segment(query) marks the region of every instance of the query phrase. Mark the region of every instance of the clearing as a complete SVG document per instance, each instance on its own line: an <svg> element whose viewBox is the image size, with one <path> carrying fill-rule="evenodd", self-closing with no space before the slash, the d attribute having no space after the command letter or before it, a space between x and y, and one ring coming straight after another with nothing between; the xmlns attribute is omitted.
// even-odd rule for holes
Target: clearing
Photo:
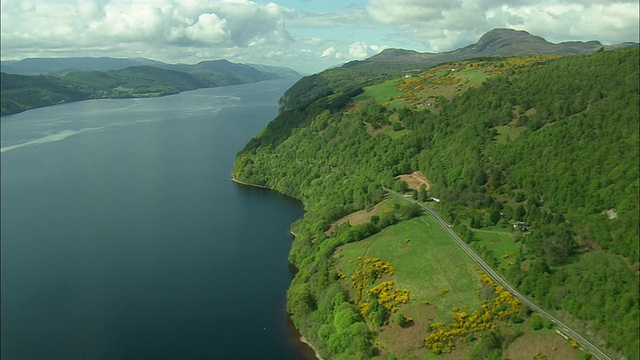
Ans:
<svg viewBox="0 0 640 360"><path fill-rule="evenodd" d="M388 325L382 326L378 339L383 349L404 356L416 355L421 358L429 353L423 344L427 326L434 321L452 322L453 316L452 307L457 306L471 312L480 307L480 299L475 295L479 285L479 274L472 261L463 250L456 246L446 233L431 216L426 215L393 225L364 240L339 247L334 255L337 259L336 269L348 278L342 284L348 288L350 283L348 277L355 271L357 257L377 257L384 261L390 262L395 269L394 280L398 289L409 289L410 303L401 306L397 313L392 314ZM399 327L394 321L399 312L415 320L411 326ZM444 289L449 289L445 294L438 293Z"/></svg>
<svg viewBox="0 0 640 360"><path fill-rule="evenodd" d="M404 94L397 89L397 84L400 79L393 79L380 84L364 87L364 92L353 99L356 101L362 101L370 99L374 99L375 102L387 106L391 105L396 106L405 102L399 98Z"/></svg>
<svg viewBox="0 0 640 360"><path fill-rule="evenodd" d="M335 270L342 276L341 284L354 296L350 277L355 271L359 258L379 258L383 261L391 263L396 273L386 280L395 281L395 288L409 290L410 302L399 306L398 311L390 315L388 323L376 328L376 345L383 356L394 354L400 358L415 357L421 359L467 359L469 352L477 342L456 344L456 350L449 354L435 355L425 347L425 339L429 325L437 321L451 323L457 310L472 313L480 308L480 272L466 253L453 242L443 228L428 214L384 228L381 232L361 241L344 245L336 249L334 256L336 260ZM582 352L571 348L568 342L548 328L532 332L529 320L521 324L514 324L510 321L497 321L496 324L503 334L522 333L503 351L503 359L531 359L541 355L548 359L578 360ZM495 228L474 231L478 241L490 248L498 255L515 251L512 234L507 229ZM391 204L387 203L385 207L382 202L374 210L353 215L348 221L354 225L356 221L365 221L375 212L383 211ZM395 322L400 313L414 320L402 327ZM382 280L377 280L371 287Z"/></svg>
<svg viewBox="0 0 640 360"><path fill-rule="evenodd" d="M513 260L518 250L519 245L515 241L515 235L510 229L497 226L481 229L472 229L475 238L477 239L477 243L484 246L494 254L499 263L499 269L507 268Z"/></svg>
<svg viewBox="0 0 640 360"><path fill-rule="evenodd" d="M336 221L331 224L329 229L324 233L330 237L338 226L348 222L352 226L361 224L369 222L372 216L377 214L384 210L388 201L386 200L376 205L369 211L365 210L361 210L350 214Z"/></svg>
<svg viewBox="0 0 640 360"><path fill-rule="evenodd" d="M425 185L426 187L426 191L430 191L432 183L424 174L419 171L417 171L410 174L400 175L396 176L396 180L405 181L410 189L417 191L419 190L420 186Z"/></svg>

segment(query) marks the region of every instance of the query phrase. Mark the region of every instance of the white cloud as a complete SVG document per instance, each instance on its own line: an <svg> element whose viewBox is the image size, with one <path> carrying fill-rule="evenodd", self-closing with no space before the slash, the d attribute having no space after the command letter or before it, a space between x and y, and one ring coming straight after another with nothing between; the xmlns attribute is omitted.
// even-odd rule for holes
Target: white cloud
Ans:
<svg viewBox="0 0 640 360"><path fill-rule="evenodd" d="M316 3L290 0L286 4L296 4L296 10L260 0L2 0L0 16L2 58L7 59L41 56L86 56L145 57L170 62L188 62L224 58L237 62L262 62L273 65L293 66L304 71L318 71L342 61L365 58L390 47L410 48L420 51L447 51L476 42L481 35L494 28L507 27L525 30L553 42L572 40L598 40L608 43L639 40L639 5L637 0L442 0L367 0L366 6L350 6L337 2Z"/></svg>
<svg viewBox="0 0 640 360"><path fill-rule="evenodd" d="M204 43L221 43L228 39L230 35L227 25L227 21L212 13L213 14L201 14L196 22L184 29L183 35L192 40Z"/></svg>
<svg viewBox="0 0 640 360"><path fill-rule="evenodd" d="M325 50L324 51L321 56L323 58L330 58L335 56L336 52L336 51L334 47L330 47Z"/></svg>
<svg viewBox="0 0 640 360"><path fill-rule="evenodd" d="M363 42L355 42L350 45L349 52L351 58L356 59L363 59L367 57L368 55L368 50L369 48L367 44Z"/></svg>
<svg viewBox="0 0 640 360"><path fill-rule="evenodd" d="M640 7L638 2L617 2L606 4L591 3L585 4L576 3L572 4L562 4L547 8L525 7L515 9L511 8L506 9L510 13L524 13L522 27L533 33L555 41L563 41L567 39L600 40L612 43L627 41L638 41Z"/></svg>
<svg viewBox="0 0 640 360"><path fill-rule="evenodd" d="M2 31L3 49L13 50L33 48L48 43L60 48L89 44L118 45L124 42L143 44L148 47L151 43L190 46L194 44L219 44L227 47L242 46L262 42L290 43L291 37L284 25L285 20L294 13L273 3L263 5L247 0L220 0L216 1L178 0L79 0L75 3L54 2L39 0L19 4L17 0L2 1Z"/></svg>
<svg viewBox="0 0 640 360"><path fill-rule="evenodd" d="M480 1L464 0L398 0L394 1L378 0L369 0L366 10L371 19L382 25L394 26L406 35L420 42L431 51L446 51L472 43L484 33L494 28L503 27L523 29L550 40L562 41L573 40L590 40L597 39L610 43L626 41L638 41L640 31L638 28L640 7L638 1L620 0L549 0L542 2L530 0L507 1L501 0L484 0Z"/></svg>
<svg viewBox="0 0 640 360"><path fill-rule="evenodd" d="M346 27L350 28L357 27L372 27L376 24L372 24L367 14L364 11L359 10L351 12L340 12L316 14L300 12L296 12L295 16L291 18L288 24L293 27L309 27L313 28L334 27Z"/></svg>
<svg viewBox="0 0 640 360"><path fill-rule="evenodd" d="M438 20L443 18L443 12L460 6L461 0L397 0L393 1L383 0L370 0L367 7L368 14L374 19L382 23L395 25Z"/></svg>

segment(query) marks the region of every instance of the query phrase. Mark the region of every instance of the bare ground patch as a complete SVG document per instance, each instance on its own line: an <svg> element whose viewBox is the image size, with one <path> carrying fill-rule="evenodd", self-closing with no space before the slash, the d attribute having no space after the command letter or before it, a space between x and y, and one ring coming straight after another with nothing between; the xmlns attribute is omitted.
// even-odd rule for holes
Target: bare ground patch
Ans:
<svg viewBox="0 0 640 360"><path fill-rule="evenodd" d="M372 216L377 214L382 211L382 207L385 202L381 202L373 207L370 211L362 210L352 213L336 221L331 224L329 229L324 233L328 236L332 235L335 230L338 226L343 224L347 222L351 225L357 225L369 222Z"/></svg>
<svg viewBox="0 0 640 360"><path fill-rule="evenodd" d="M428 351L425 346L425 340L427 325L436 318L437 314L434 305L427 306L414 303L411 307L403 308L396 313L392 314L389 320L389 324L384 326L379 329L377 340L384 345L382 353L391 353L400 358L407 358L410 356L416 356L419 358L424 358ZM399 313L400 313L415 320L404 326L398 325L395 320Z"/></svg>
<svg viewBox="0 0 640 360"><path fill-rule="evenodd" d="M573 349L566 340L551 330L543 332L527 332L514 341L503 353L503 358L513 360L528 360L535 359L539 356L548 360L558 359L565 360L579 360L581 354L580 350Z"/></svg>
<svg viewBox="0 0 640 360"><path fill-rule="evenodd" d="M421 185L425 185L427 191L430 191L432 185L430 180L423 174L419 170L410 174L396 176L396 179L406 182L409 188L418 191Z"/></svg>

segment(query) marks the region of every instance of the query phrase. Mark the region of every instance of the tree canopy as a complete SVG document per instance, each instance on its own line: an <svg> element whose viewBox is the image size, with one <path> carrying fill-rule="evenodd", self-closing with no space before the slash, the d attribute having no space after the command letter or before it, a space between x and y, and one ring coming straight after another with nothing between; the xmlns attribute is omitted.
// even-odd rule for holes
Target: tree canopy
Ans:
<svg viewBox="0 0 640 360"><path fill-rule="evenodd" d="M285 94L287 107L237 155L233 176L246 182L263 185L302 200L308 213L295 226L297 236L289 259L299 270L289 292L289 311L304 335L316 340L322 323L331 316L312 315L328 308L317 305L324 293L321 286L331 286L330 254L344 239L320 240L331 222L351 212L370 207L382 200L385 187L394 187L394 176L420 170L433 182L429 196L439 197L441 213L457 224L471 218L473 227L492 225L506 217L505 221L530 223L531 234L523 239L515 270L508 276L525 292L552 309L564 309L579 319L589 321L611 347L631 358L637 357L638 261L639 185L638 48L559 58L484 59L467 62L458 73L425 71L420 78L440 81L431 94L400 79L397 86L412 96L394 97L382 103L364 98L371 83L359 78L344 86L327 87L322 75L305 78ZM487 67L482 84L471 84L460 92L446 92L474 80L483 69L481 62ZM319 336L328 353L335 353L341 345ZM581 278L591 279L589 287L578 285ZM604 283L616 273L619 281L609 284ZM324 328L323 335L335 333L334 329ZM312 86L313 92L301 91Z"/></svg>

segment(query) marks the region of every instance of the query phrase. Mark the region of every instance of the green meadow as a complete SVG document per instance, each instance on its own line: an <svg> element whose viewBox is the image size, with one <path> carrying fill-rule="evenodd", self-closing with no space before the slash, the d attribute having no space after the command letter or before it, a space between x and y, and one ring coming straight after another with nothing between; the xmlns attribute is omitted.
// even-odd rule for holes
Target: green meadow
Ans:
<svg viewBox="0 0 640 360"><path fill-rule="evenodd" d="M484 246L492 252L498 260L500 268L508 266L508 263L513 261L514 256L518 250L518 245L515 241L514 234L508 229L497 227L490 227L492 228L478 229L473 229L474 236L477 241L477 243Z"/></svg>
<svg viewBox="0 0 640 360"><path fill-rule="evenodd" d="M399 91L396 86L399 79L393 79L377 85L370 86L364 87L364 92L353 99L356 101L362 101L370 99L374 99L375 103L382 104L388 102L393 105L399 105L405 101L397 99L395 98L403 95L403 92Z"/></svg>
<svg viewBox="0 0 640 360"><path fill-rule="evenodd" d="M416 306L425 306L422 301L427 301L434 306L437 314L436 320L448 322L453 319L452 307L469 308L471 312L479 307L480 301L476 294L479 286L479 274L472 260L453 241L429 214L387 227L379 233L359 242L348 244L338 248L335 255L338 260L338 270L347 277L346 287L350 282L349 277L355 270L358 257L376 257L391 263L395 270L394 280L398 289L409 289L411 300L406 309L401 308L401 312L412 309ZM442 289L449 289L445 294L439 294Z"/></svg>

